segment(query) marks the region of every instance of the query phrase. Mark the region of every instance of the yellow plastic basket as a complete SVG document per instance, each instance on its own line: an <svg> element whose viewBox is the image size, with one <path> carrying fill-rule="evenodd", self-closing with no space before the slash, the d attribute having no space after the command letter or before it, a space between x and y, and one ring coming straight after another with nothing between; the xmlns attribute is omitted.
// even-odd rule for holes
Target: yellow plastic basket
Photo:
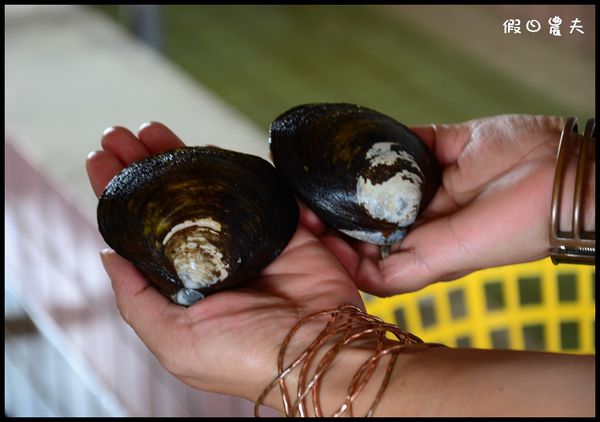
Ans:
<svg viewBox="0 0 600 422"><path fill-rule="evenodd" d="M419 291L386 298L379 298L363 294L368 311L388 322L392 322L422 338L426 342L442 343L448 346L493 349L536 350L584 354L595 353L595 266L563 264L556 266L548 258L537 262L488 269L476 272L455 281L435 283Z"/></svg>

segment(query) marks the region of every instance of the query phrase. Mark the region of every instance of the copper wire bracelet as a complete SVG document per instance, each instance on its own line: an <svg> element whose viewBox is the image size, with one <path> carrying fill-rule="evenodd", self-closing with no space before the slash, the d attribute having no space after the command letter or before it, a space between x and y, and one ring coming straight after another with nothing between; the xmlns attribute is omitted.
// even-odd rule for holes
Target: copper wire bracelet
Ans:
<svg viewBox="0 0 600 422"><path fill-rule="evenodd" d="M352 404L364 388L375 371L380 360L385 356L390 355L383 381L372 404L365 416L372 415L386 388L398 355L403 348L409 345L438 346L426 344L418 337L365 312L353 305L342 305L336 309L322 311L305 317L292 328L283 341L278 356L278 375L264 390L255 403L254 412L255 416L260 416L259 408L270 391L278 385L282 395L283 409L286 416L308 416L306 398L311 393L314 416L323 416L320 401L320 386L323 378L338 353L351 343L367 336L376 340L374 353L356 372L349 385L345 399L332 416L341 416L348 412L353 417ZM284 360L287 348L292 338L304 324L325 317L330 317L329 321L324 328L304 351L290 364L284 368ZM291 372L301 364L295 401L292 403L285 379ZM333 344L319 361L312 377L308 379L309 369L318 351L326 344ZM391 346L384 347L384 341L388 332L394 335L398 341Z"/></svg>
<svg viewBox="0 0 600 422"><path fill-rule="evenodd" d="M590 163L589 154L595 147L595 119L588 120L585 129L583 137L579 136L576 117L571 117L567 120L561 135L557 157L557 163L554 178L551 211L550 244L550 256L554 264L565 263L595 264L595 233L584 233L582 219L582 213L584 197L584 187L588 180L587 174ZM571 155L575 154L579 149L579 157L577 163L573 201L572 231L562 231L559 226L562 191L566 176L566 167ZM594 160L592 165L596 165Z"/></svg>

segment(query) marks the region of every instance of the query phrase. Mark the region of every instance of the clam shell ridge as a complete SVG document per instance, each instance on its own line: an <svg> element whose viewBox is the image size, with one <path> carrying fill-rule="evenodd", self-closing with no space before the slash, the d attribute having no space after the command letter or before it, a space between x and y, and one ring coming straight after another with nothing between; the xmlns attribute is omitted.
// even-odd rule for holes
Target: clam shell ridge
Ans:
<svg viewBox="0 0 600 422"><path fill-rule="evenodd" d="M112 179L100 197L97 212L99 230L105 241L119 254L132 262L165 295L178 304L189 305L209 294L237 286L255 276L281 253L295 232L299 216L299 210L291 189L271 164L259 157L212 147L184 147L153 156L130 165Z"/></svg>
<svg viewBox="0 0 600 422"><path fill-rule="evenodd" d="M390 245L401 240L422 210L432 199L440 184L441 174L438 162L425 143L409 128L390 117L368 108L346 103L315 103L297 106L287 111L275 119L270 126L269 144L275 166L291 184L296 194L327 224L354 238L378 245Z"/></svg>

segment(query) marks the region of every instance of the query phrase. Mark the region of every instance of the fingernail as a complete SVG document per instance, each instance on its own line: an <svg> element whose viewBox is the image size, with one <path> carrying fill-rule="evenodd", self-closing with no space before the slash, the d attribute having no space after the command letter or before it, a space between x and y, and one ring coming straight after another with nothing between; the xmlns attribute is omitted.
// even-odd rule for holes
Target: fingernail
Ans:
<svg viewBox="0 0 600 422"><path fill-rule="evenodd" d="M104 265L105 263L107 258L109 254L110 254L114 251L110 248L106 248L101 251L100 252L100 257L103 263Z"/></svg>
<svg viewBox="0 0 600 422"><path fill-rule="evenodd" d="M104 130L102 135L103 137L116 130L116 126L110 126Z"/></svg>
<svg viewBox="0 0 600 422"><path fill-rule="evenodd" d="M155 122L149 121L144 123L139 127L138 132L139 132L145 129L154 123Z"/></svg>
<svg viewBox="0 0 600 422"><path fill-rule="evenodd" d="M98 154L98 151L92 151L87 155L86 159L88 159L88 160L93 158L94 156Z"/></svg>

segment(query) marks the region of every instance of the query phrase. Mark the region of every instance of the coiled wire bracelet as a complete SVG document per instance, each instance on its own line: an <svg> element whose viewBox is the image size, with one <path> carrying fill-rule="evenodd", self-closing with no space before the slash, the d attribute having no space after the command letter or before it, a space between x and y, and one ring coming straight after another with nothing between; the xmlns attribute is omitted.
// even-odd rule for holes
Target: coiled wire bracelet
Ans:
<svg viewBox="0 0 600 422"><path fill-rule="evenodd" d="M365 416L372 416L387 386L399 353L408 345L415 345L423 347L442 346L438 344L426 344L418 337L365 312L353 305L343 305L338 308L315 313L304 318L291 329L282 343L278 357L278 375L264 390L255 403L254 412L255 416L260 416L259 408L270 391L278 385L281 392L285 416L308 416L306 398L311 393L314 416L323 416L320 400L320 388L322 379L338 353L353 342L368 336L374 336L376 341L373 355L362 364L353 377L348 387L346 396L342 403L332 416L342 416L346 413L353 417L353 403L366 386L377 367L380 360L385 356L390 356L383 379L382 384ZM325 327L305 350L290 364L284 368L284 360L287 348L292 338L303 325L323 317L331 318ZM286 383L286 377L301 364L295 401L292 403ZM322 357L310 379L308 377L309 369L318 351L328 343L333 344ZM385 346L386 332L394 335L398 342Z"/></svg>

